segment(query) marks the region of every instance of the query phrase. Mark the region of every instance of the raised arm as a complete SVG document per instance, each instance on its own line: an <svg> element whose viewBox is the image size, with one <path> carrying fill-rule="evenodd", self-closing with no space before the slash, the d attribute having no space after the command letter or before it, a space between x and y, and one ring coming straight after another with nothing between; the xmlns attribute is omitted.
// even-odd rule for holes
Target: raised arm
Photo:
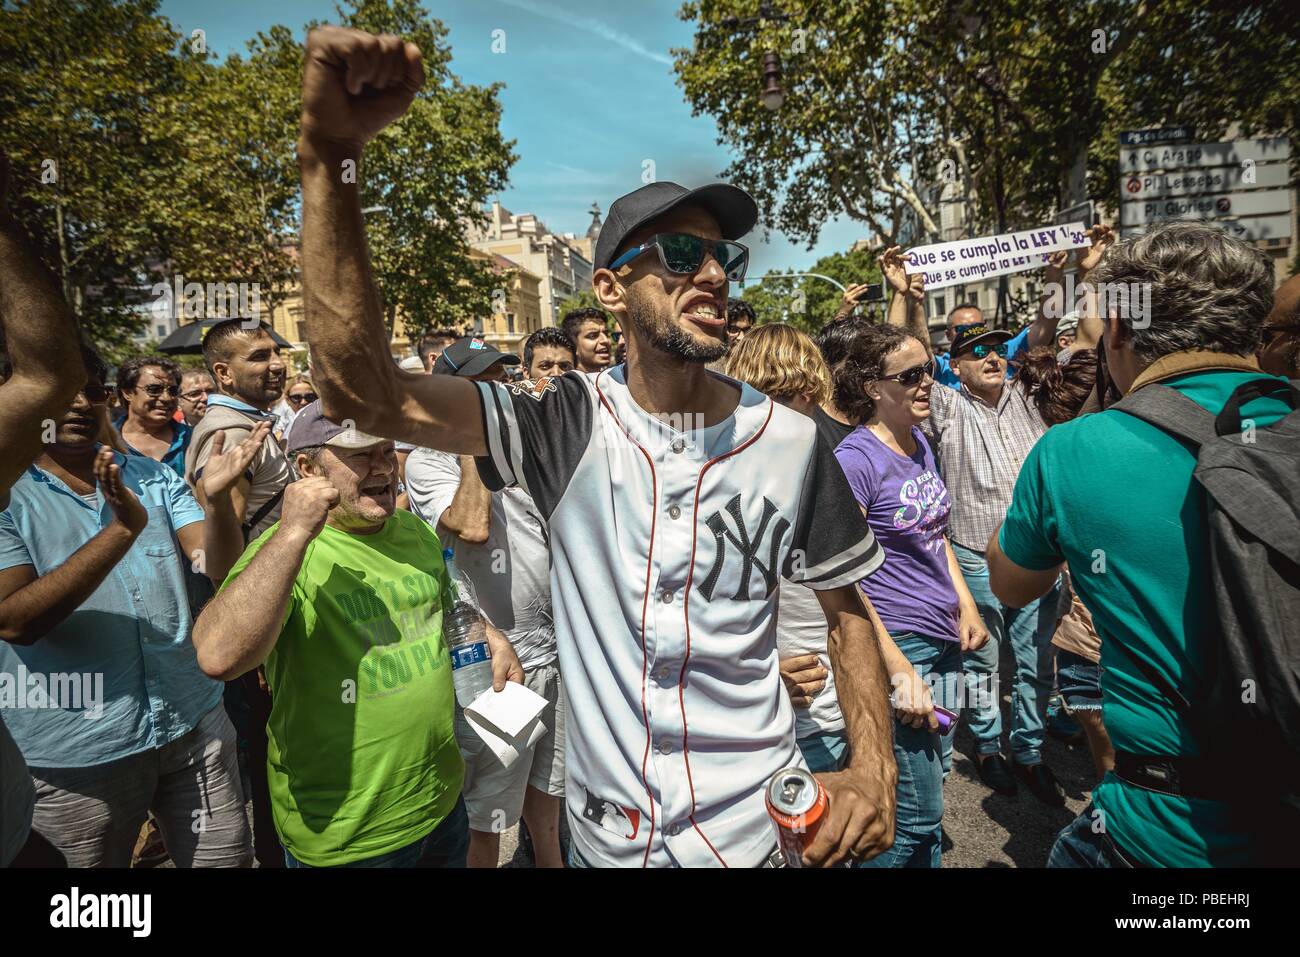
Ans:
<svg viewBox="0 0 1300 957"><path fill-rule="evenodd" d="M1025 349L1028 351L1041 346L1051 346L1054 350L1057 325L1068 308L1063 284L1064 268L1069 256L1069 250L1049 254L1049 262L1044 271L1044 290L1040 300L1036 316L1028 330Z"/></svg>
<svg viewBox="0 0 1300 957"><path fill-rule="evenodd" d="M1075 352L1087 349L1095 349L1101 340L1104 330L1104 323L1096 307L1096 293L1090 288L1087 292L1087 302L1080 315L1074 346ZM1086 282L1089 275L1100 262L1105 253L1115 242L1115 235L1109 226L1099 224L1092 227L1090 231L1091 247L1080 257L1078 280L1081 284Z"/></svg>
<svg viewBox="0 0 1300 957"><path fill-rule="evenodd" d="M248 438L229 451L224 450L227 433L219 431L213 435L209 454L204 465L202 479L196 484L200 493L196 496L204 510L204 520L178 529L177 536L186 555L193 559L196 551L201 550L204 557L204 571L212 582L219 587L244 550L245 544L242 527L246 498L242 493L237 499L233 492L238 484L248 485L241 477L271 432L271 422L256 423Z"/></svg>
<svg viewBox="0 0 1300 957"><path fill-rule="evenodd" d="M303 82L303 109L298 150L303 189L302 262L305 316L317 387L325 414L336 422L352 421L359 430L432 448L472 455L486 454L479 402L473 383L456 377L416 375L395 368L368 253L359 196L363 145L406 112L425 79L419 48L396 37L334 27L319 27L308 35Z"/></svg>
<svg viewBox="0 0 1300 957"><path fill-rule="evenodd" d="M901 253L899 246L888 248L881 256L881 269L887 283L894 292L887 312L886 323L901 328L922 343L929 357L934 357L924 310L925 293L923 272L908 277L905 270L905 258Z"/></svg>
<svg viewBox="0 0 1300 957"><path fill-rule="evenodd" d="M200 668L210 677L228 681L238 677L263 663L274 647L287 616L292 589L308 547L323 527L329 510L338 500L338 492L327 479L317 476L295 481L286 487L279 525L246 567L207 604L193 627L193 640ZM248 609L257 609L257 614L249 616Z"/></svg>
<svg viewBox="0 0 1300 957"><path fill-rule="evenodd" d="M39 453L46 421L60 418L86 380L78 344L78 335L72 314L55 281L32 250L30 242L9 213L7 201L9 169L7 156L0 150L0 319L13 374L0 388L0 509L7 504L8 490Z"/></svg>

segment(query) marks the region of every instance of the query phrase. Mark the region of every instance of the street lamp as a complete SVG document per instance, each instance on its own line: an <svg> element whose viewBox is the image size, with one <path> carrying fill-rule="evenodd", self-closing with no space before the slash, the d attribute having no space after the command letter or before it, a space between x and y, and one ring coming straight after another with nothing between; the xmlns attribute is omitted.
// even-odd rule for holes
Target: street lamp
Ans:
<svg viewBox="0 0 1300 957"><path fill-rule="evenodd" d="M781 68L779 56L775 53L768 52L763 59L763 68L764 86L761 96L762 103L768 109L774 112L780 109L785 99L785 94L780 84Z"/></svg>
<svg viewBox="0 0 1300 957"><path fill-rule="evenodd" d="M775 52L766 52L762 61L764 85L760 95L761 102L769 110L775 112L781 108L786 97L780 83L781 73L780 57ZM718 23L723 29L735 32L752 30L761 27L765 21L788 23L792 16L773 7L765 0L760 6L759 16L744 18L732 16L722 18Z"/></svg>

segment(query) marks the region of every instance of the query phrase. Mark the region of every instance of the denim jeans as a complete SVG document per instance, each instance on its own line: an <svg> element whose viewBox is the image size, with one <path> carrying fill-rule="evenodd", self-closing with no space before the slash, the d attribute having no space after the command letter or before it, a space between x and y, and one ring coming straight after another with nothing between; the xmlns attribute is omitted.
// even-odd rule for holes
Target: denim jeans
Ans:
<svg viewBox="0 0 1300 957"><path fill-rule="evenodd" d="M469 839L468 815L463 799L458 798L455 806L445 819L428 835L399 849L373 857L338 865L339 868L466 868ZM313 867L298 860L285 850L285 868L308 868Z"/></svg>
<svg viewBox="0 0 1300 957"><path fill-rule="evenodd" d="M978 755L991 755L1001 751L1001 724L1000 697L996 692L1000 648L1008 638L1015 661L1010 736L1011 758L1024 766L1040 763L1047 707L1053 679L1053 648L1050 641L1055 630L1059 580L1048 594L1020 609L1007 607L994 596L989 585L988 569L984 554L953 543L953 549L964 578L991 637L981 649L964 653L967 693L967 712ZM980 694L990 695L989 707L979 709Z"/></svg>
<svg viewBox="0 0 1300 957"><path fill-rule="evenodd" d="M876 868L935 868L940 867L944 778L951 765L953 727L946 734L909 727L896 720L894 727L894 752L898 769L896 827L894 843L890 850L859 866ZM908 633L891 636L922 679L935 675L927 681L933 689L935 704L957 711L956 685L962 670L962 655L957 642Z"/></svg>
<svg viewBox="0 0 1300 957"><path fill-rule="evenodd" d="M1138 865L1126 858L1103 829L1094 829L1094 813L1093 806L1090 802L1083 812L1060 832L1049 854L1047 868L1133 868Z"/></svg>
<svg viewBox="0 0 1300 957"><path fill-rule="evenodd" d="M796 743L810 771L814 773L836 772L843 769L847 758L847 738L844 731L816 733L797 739Z"/></svg>

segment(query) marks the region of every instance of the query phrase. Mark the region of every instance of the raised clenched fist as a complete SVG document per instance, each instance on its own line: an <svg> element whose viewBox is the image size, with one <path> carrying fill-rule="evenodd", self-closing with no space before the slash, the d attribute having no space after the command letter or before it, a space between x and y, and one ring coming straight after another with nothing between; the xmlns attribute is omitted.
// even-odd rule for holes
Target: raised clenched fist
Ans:
<svg viewBox="0 0 1300 957"><path fill-rule="evenodd" d="M302 136L361 146L406 112L425 79L420 50L416 45L390 34L374 35L358 30L326 25L313 30L307 38L303 85Z"/></svg>
<svg viewBox="0 0 1300 957"><path fill-rule="evenodd" d="M340 501L338 492L328 479L321 476L313 476L290 483L285 489L280 518L280 528L304 533L313 538L319 534L326 520L329 510Z"/></svg>

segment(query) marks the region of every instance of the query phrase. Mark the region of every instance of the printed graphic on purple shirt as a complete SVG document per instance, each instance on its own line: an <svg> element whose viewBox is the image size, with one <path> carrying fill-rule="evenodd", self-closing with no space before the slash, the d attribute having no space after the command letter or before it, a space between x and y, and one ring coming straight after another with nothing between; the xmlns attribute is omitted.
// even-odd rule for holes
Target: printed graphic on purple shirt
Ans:
<svg viewBox="0 0 1300 957"><path fill-rule="evenodd" d="M949 569L945 538L951 503L927 440L918 428L912 430L917 452L908 458L891 449L864 426L857 427L834 451L859 504L864 508L870 525L887 558L877 572L860 583L890 633L913 632L935 638L958 641L959 602Z"/></svg>

